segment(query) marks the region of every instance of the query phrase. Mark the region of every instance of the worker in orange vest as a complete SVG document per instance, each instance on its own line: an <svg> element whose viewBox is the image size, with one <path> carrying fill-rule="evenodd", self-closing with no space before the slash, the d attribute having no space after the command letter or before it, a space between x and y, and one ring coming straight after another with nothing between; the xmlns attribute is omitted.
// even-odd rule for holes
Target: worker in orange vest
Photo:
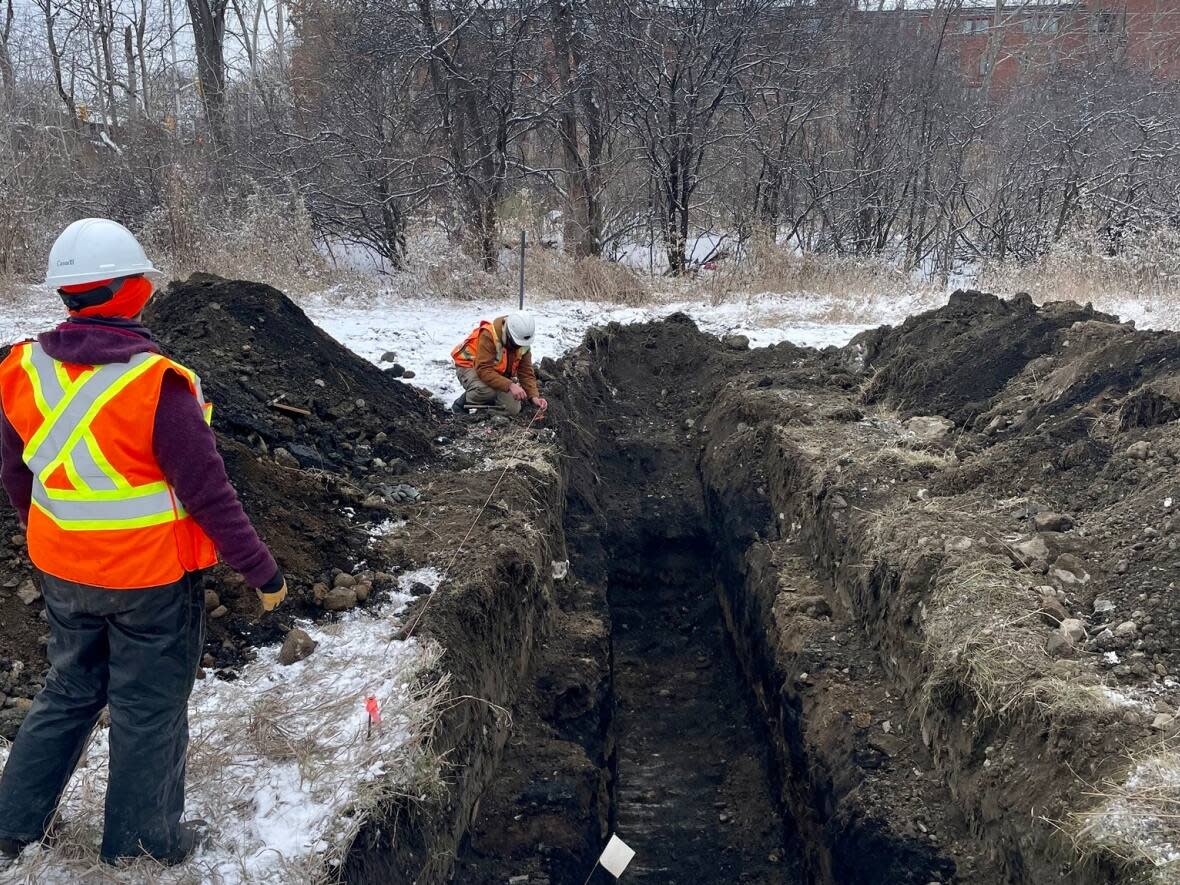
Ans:
<svg viewBox="0 0 1180 885"><path fill-rule="evenodd" d="M109 707L110 762L101 857L106 863L147 855L166 865L181 863L204 837L196 822L182 822L188 733L187 705L203 650L204 594L199 573L222 557L255 587L264 610L271 611L287 596L284 575L251 526L229 482L209 425L210 411L196 374L163 355L139 320L158 274L131 233L114 221L84 218L65 229L50 251L47 281L62 296L71 318L55 330L15 345L0 365L0 479L26 530L28 554L39 575L49 628L49 673L16 737L0 781L0 869L13 863L26 846L42 840L102 708Z"/></svg>
<svg viewBox="0 0 1180 885"><path fill-rule="evenodd" d="M535 334L535 322L528 313L516 312L490 321L481 321L465 340L452 350L452 356L464 393L454 402L452 409L460 414L469 407L490 407L501 414L512 416L519 414L525 401L531 402L541 415L547 410L548 402L541 396L532 360L531 348Z"/></svg>

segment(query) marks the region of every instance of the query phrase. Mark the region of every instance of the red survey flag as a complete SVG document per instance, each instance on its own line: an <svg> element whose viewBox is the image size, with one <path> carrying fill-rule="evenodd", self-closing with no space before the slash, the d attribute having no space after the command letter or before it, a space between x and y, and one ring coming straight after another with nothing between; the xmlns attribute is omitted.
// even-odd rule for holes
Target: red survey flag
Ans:
<svg viewBox="0 0 1180 885"><path fill-rule="evenodd" d="M380 712L377 700L374 696L368 696L365 702L365 706L369 716L370 722L374 724L381 723Z"/></svg>

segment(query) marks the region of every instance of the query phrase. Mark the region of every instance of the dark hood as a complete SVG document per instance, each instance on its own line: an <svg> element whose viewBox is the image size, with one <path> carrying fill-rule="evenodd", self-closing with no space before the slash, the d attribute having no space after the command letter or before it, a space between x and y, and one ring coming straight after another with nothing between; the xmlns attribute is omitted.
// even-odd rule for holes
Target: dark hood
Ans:
<svg viewBox="0 0 1180 885"><path fill-rule="evenodd" d="M117 318L73 318L55 329L38 336L38 341L50 357L59 361L85 365L97 365L128 361L137 354L145 352L160 352L147 327L133 320Z"/></svg>

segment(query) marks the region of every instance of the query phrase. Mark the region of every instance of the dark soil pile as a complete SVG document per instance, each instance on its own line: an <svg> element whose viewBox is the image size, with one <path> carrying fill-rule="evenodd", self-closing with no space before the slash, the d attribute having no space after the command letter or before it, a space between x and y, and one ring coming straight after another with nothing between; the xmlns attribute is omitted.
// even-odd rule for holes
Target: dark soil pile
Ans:
<svg viewBox="0 0 1180 885"><path fill-rule="evenodd" d="M940 414L962 425L984 410L988 401L1033 359L1057 347L1062 332L1076 322L1088 320L1118 321L1113 317L1066 302L1038 308L1026 294L1007 300L975 291L956 291L945 307L910 317L900 327L883 327L857 335L849 347L862 351L865 367L874 373L865 393L865 402L892 406L907 416L918 414Z"/></svg>
<svg viewBox="0 0 1180 885"><path fill-rule="evenodd" d="M1180 440L1175 419L1180 416L1180 333L1141 332L1126 324L1087 321L1063 333L1059 348L1029 363L977 419L978 432L961 442L963 460L930 484L933 495L966 492L1011 501L1011 532L1040 536L1048 546L1050 560L1033 563L1032 571L1053 573L1051 557L1064 550L1084 566L1086 578L1067 590L1067 608L1088 625L1088 649L1117 680L1176 695L1174 676L1180 672L1180 650L1173 639L1180 630L1180 601L1175 592L1180 562L1180 475Z"/></svg>
<svg viewBox="0 0 1180 885"><path fill-rule="evenodd" d="M200 374L207 398L214 403L214 429L259 448L284 447L301 466L363 471L373 459L415 461L430 456L443 415L431 402L428 394L392 378L337 342L313 324L298 306L279 291L263 284L195 275L187 281L174 283L151 302L145 318L166 353Z"/></svg>

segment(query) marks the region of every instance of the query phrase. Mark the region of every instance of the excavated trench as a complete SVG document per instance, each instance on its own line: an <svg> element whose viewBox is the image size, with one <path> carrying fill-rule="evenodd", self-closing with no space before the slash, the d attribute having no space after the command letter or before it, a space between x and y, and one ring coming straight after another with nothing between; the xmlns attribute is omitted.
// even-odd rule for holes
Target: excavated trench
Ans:
<svg viewBox="0 0 1180 885"><path fill-rule="evenodd" d="M1069 305L1046 308L963 293L942 310L908 323L884 344L883 331L839 352L816 353L784 344L759 350L703 335L683 316L643 326L598 328L561 363L541 363L557 445L517 452L519 489L501 503L494 563L442 597L432 613L432 631L448 649L457 693L482 702L457 706L440 727L453 776L443 805L407 813L421 839L374 835L372 857L392 843L403 881L561 885L610 880L590 870L611 832L637 851L628 881L924 885L935 882L1088 885L1136 880L1142 869L1077 826L1094 804L1079 791L1122 773L1119 754L1172 727L1172 714L1149 716L1095 675L1093 656L1051 652L1068 615L1089 610L1101 565L1088 547L1126 531L1069 534L1070 519L1036 520L1022 471L1040 470L1044 498L1087 520L1089 457L1107 457L1109 478L1133 474L1167 509L1176 493L1164 474L1134 426L1103 448L1087 437L1070 443L1056 463L1040 452L1048 432L1073 441L1078 420L1039 425L1021 435L1051 349L1068 357L1054 390L1091 389L1084 350L1063 345L1065 334L1107 342L1094 363L1101 370L1112 348L1164 346ZM900 398L937 376L947 383L915 394L939 402L936 416L899 420L866 370L887 351ZM1124 681L1146 672L1152 633L1104 659ZM1030 330L997 366L977 340L987 324ZM931 327L946 338L926 354L944 368L908 371ZM1096 650L1119 638L1095 619ZM1009 442L987 445L1004 420L1016 429ZM1166 464L1180 463L1180 453L1158 432ZM416 844L431 862L416 867L406 850ZM1168 690L1168 670L1159 654L1150 660ZM993 398L1005 384L1016 387L1012 404ZM945 427L984 427L952 438ZM1118 595L1117 580L1096 591Z"/></svg>
<svg viewBox="0 0 1180 885"><path fill-rule="evenodd" d="M608 835L615 831L637 851L627 881L660 883L949 882L954 869L916 833L899 837L874 820L836 819L828 772L814 772L803 734L807 714L798 698L785 698L776 688L784 678L764 633L772 615L748 579L746 560L761 542L756 528L775 522L765 501L742 495L726 500L709 491L695 424L712 403L706 366L689 404L667 396L659 364L645 364L625 354L613 359L591 340L596 362L590 369L567 364L555 386L563 398L558 417L565 456L564 537L571 575L555 585L555 609L532 685L514 711L513 733L460 853L453 880L474 883L583 883ZM796 580L817 599L825 592L800 555ZM611 377L609 367L621 365L630 378ZM780 352L776 362L793 359L792 348ZM613 881L599 869L590 881Z"/></svg>
<svg viewBox="0 0 1180 885"><path fill-rule="evenodd" d="M638 856L627 878L637 882L713 881L763 883L801 882L791 826L784 820L765 725L757 715L722 618L706 536L646 544L635 558L613 562L607 585L612 619L614 728L617 756L612 829L624 834Z"/></svg>

